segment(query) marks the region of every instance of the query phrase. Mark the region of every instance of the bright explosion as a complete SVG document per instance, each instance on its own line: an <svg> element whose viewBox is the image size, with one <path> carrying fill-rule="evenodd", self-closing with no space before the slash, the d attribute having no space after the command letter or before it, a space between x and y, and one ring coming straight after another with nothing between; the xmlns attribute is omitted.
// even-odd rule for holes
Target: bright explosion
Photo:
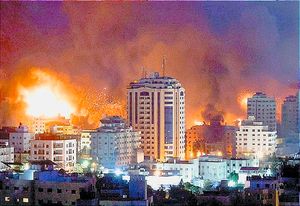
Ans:
<svg viewBox="0 0 300 206"><path fill-rule="evenodd" d="M23 89L22 92L23 98L25 102L27 107L26 110L26 114L35 117L48 117L48 118L52 117L63 116L67 118L69 118L72 113L74 112L74 107L63 97L64 96L59 94L59 91L57 91L51 87L49 86L42 86L32 89Z"/></svg>

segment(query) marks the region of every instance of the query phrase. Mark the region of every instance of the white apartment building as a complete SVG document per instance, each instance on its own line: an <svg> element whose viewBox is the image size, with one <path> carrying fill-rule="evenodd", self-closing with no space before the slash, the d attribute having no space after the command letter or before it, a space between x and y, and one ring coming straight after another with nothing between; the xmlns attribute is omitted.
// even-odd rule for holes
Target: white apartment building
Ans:
<svg viewBox="0 0 300 206"><path fill-rule="evenodd" d="M171 171L175 170L179 171L179 174L183 182L192 182L193 179L197 177L198 177L198 164L193 163L195 162L183 161L178 161L174 160L172 163L172 161L164 162L159 162L155 163L152 165L152 169L157 171L158 174L160 170L161 171L166 171L170 170Z"/></svg>
<svg viewBox="0 0 300 206"><path fill-rule="evenodd" d="M276 131L276 103L274 98L273 97L269 97L265 94L261 92L258 92L254 94L252 98L248 98L247 101L247 117L254 116L256 121L264 122L263 123L263 124L268 126L270 131Z"/></svg>
<svg viewBox="0 0 300 206"><path fill-rule="evenodd" d="M200 159L196 159L196 161L199 161L199 177L204 180L209 180L213 182L219 182L222 180L226 180L227 178L227 172L226 167L227 169L226 160L216 156L202 156L198 158Z"/></svg>
<svg viewBox="0 0 300 206"><path fill-rule="evenodd" d="M1 162L14 162L14 148L12 147L5 147L1 146L0 149L0 171L5 170L7 167Z"/></svg>
<svg viewBox="0 0 300 206"><path fill-rule="evenodd" d="M92 132L96 132L96 130L83 130L81 131L80 144L80 151L86 154L89 154L91 149L91 134Z"/></svg>
<svg viewBox="0 0 300 206"><path fill-rule="evenodd" d="M79 128L77 128L72 125L53 125L49 127L50 133L56 134L69 135L76 135L80 133L78 129Z"/></svg>
<svg viewBox="0 0 300 206"><path fill-rule="evenodd" d="M31 145L30 158L32 160L50 160L56 163L59 168L62 168L68 171L73 171L76 162L77 148L77 144L76 139L71 136L59 136L52 134L41 134L36 136L34 140L31 141Z"/></svg>
<svg viewBox="0 0 300 206"><path fill-rule="evenodd" d="M120 117L116 116L110 116L100 120L101 124L97 131L91 133L91 155L93 159L97 161L106 168L111 169L128 166L130 164L137 163L144 160L139 158L140 152L139 153L140 141L140 132L136 131L130 126L126 124L125 120Z"/></svg>
<svg viewBox="0 0 300 206"><path fill-rule="evenodd" d="M230 159L226 159L227 165L227 175L228 175L233 172L238 173L239 173L241 168L244 167L259 167L259 161L258 159L254 159L238 158L232 158Z"/></svg>
<svg viewBox="0 0 300 206"><path fill-rule="evenodd" d="M173 78L165 76L160 76L157 72L147 77L143 78L137 81L132 82L127 89L127 112L129 123L137 130L141 131L141 141L145 156L153 159L162 160L166 160L172 158L177 158L184 159L185 153L185 90L179 82L179 81Z"/></svg>
<svg viewBox="0 0 300 206"><path fill-rule="evenodd" d="M275 153L277 135L276 131L270 131L267 125L265 125L260 121L255 121L255 117L250 117L246 120L242 121L241 125L236 133L236 137L237 157L245 157L249 156L257 158L261 158L272 155Z"/></svg>
<svg viewBox="0 0 300 206"><path fill-rule="evenodd" d="M32 126L32 129L31 130L36 134L41 134L45 132L46 130L46 123L45 119L38 117L40 118L34 118Z"/></svg>
<svg viewBox="0 0 300 206"><path fill-rule="evenodd" d="M34 136L34 133L29 132L28 127L20 123L19 127L13 132L9 133L9 145L10 147L14 147L14 152L17 153L29 153L30 149L30 140L32 140Z"/></svg>

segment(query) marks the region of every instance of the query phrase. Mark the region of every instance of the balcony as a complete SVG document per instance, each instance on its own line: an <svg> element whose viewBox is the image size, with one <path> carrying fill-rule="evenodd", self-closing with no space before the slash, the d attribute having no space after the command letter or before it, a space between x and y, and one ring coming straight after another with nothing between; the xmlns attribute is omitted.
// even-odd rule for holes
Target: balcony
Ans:
<svg viewBox="0 0 300 206"><path fill-rule="evenodd" d="M63 153L63 151L61 150L55 150L53 154L56 155L62 155Z"/></svg>
<svg viewBox="0 0 300 206"><path fill-rule="evenodd" d="M53 148L63 148L63 144L55 144L54 143Z"/></svg>

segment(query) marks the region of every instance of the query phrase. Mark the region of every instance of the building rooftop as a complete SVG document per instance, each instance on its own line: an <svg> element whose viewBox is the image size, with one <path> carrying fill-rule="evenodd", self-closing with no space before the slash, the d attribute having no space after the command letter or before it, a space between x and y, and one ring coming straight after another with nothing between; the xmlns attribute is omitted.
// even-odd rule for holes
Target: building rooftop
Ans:
<svg viewBox="0 0 300 206"><path fill-rule="evenodd" d="M56 165L56 163L50 160L29 160L29 163L32 165Z"/></svg>
<svg viewBox="0 0 300 206"><path fill-rule="evenodd" d="M287 96L284 101L284 103L289 102L297 102L297 97L293 95L289 95L291 96Z"/></svg>
<svg viewBox="0 0 300 206"><path fill-rule="evenodd" d="M255 171L259 170L259 167L241 167L240 170L247 171Z"/></svg>
<svg viewBox="0 0 300 206"><path fill-rule="evenodd" d="M251 180L249 181L254 180L263 180L261 181L268 180L277 180L277 178L276 177L268 176L253 175L251 176L249 176L248 175L247 180Z"/></svg>
<svg viewBox="0 0 300 206"><path fill-rule="evenodd" d="M171 88L169 89L180 88L181 86L181 85L178 80L177 80L174 78L166 76L160 76L158 72L155 72L151 74L150 75L140 79L141 80L135 81L130 83L128 87L130 89L139 88L141 87L154 88L166 89Z"/></svg>
<svg viewBox="0 0 300 206"><path fill-rule="evenodd" d="M39 134L35 136L35 140L68 140L75 139L77 138L73 135L59 135L48 133L42 133L44 134Z"/></svg>
<svg viewBox="0 0 300 206"><path fill-rule="evenodd" d="M122 132L128 129L131 129L132 131L132 127L130 127L126 121L126 120L119 116L109 116L100 120L100 127L95 131L93 132L109 132L107 133L114 132Z"/></svg>

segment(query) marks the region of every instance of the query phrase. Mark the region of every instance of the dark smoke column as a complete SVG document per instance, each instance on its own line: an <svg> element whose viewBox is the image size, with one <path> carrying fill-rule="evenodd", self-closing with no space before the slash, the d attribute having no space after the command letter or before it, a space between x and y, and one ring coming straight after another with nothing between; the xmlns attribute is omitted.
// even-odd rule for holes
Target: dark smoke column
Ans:
<svg viewBox="0 0 300 206"><path fill-rule="evenodd" d="M137 130L141 131L142 147L146 158L153 158L159 160L166 160L172 158L184 159L185 155L185 90L177 80L173 78L165 76L159 76L159 73L155 73L147 77L141 78L140 80L132 82L127 89L127 111L129 123Z"/></svg>

